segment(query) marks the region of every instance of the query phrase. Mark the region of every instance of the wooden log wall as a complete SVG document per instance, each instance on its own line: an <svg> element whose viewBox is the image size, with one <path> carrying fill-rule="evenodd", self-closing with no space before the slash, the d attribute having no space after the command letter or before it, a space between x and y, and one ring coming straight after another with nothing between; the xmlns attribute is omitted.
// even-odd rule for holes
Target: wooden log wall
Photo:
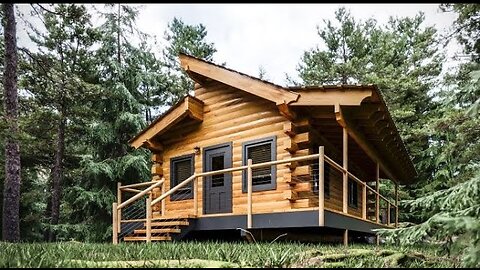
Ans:
<svg viewBox="0 0 480 270"><path fill-rule="evenodd" d="M289 121L280 114L278 109L274 103L220 83L211 83L207 86L195 85L195 97L204 102L204 121L200 124L179 123L174 129L161 136L161 140L164 147L163 156L162 171L166 181L166 190L170 190L170 158L194 153L194 147L200 147L201 153L195 156L195 172L203 172L203 148L224 143L232 142L232 161L234 167L242 166L242 143L247 141L276 136L277 152L276 160L285 159L292 155L283 147L290 138L283 130L284 125ZM291 202L283 196L286 191L290 190L290 186L285 180L285 176L290 170L288 166L278 164L276 174L276 190L253 191L253 213L263 213L287 211L291 209ZM242 172L232 172L232 214L246 214L247 206L247 193L242 193ZM193 200L170 201L167 197L166 202L166 216L184 216L193 214ZM203 179L199 179L198 192L198 202L199 214L203 214ZM159 196L155 193L154 198Z"/></svg>
<svg viewBox="0 0 480 270"><path fill-rule="evenodd" d="M242 166L242 143L247 141L276 136L277 150L276 160L307 155L314 153L314 149L321 145L326 145L325 153L331 157L338 158L338 151L327 145L325 140L311 124L309 119L304 118L289 120L279 113L279 109L274 103L220 83L212 82L205 86L195 84L195 97L204 102L204 119L202 123L181 122L161 137L163 151L152 155L152 173L154 181L165 178L165 191L170 189L170 158L194 153L194 148L198 147L202 150L200 154L195 155L195 172L203 172L203 148L224 143L232 142L233 167ZM253 213L285 212L294 209L305 208L318 206L318 195L313 193L312 188L313 183L310 167L312 161L277 165L276 190L253 191ZM325 197L325 208L342 212L342 174L331 167L329 175L324 177L330 181L330 195ZM247 214L247 193L242 193L242 172L232 172L232 214ZM167 197L165 215L174 217L193 215L193 200L170 201ZM203 215L203 179L198 179L198 214ZM361 217L362 201L361 186L358 186L358 208L348 208L349 214ZM153 207L154 217L159 217L160 203ZM153 191L153 200L161 195L161 191L159 187Z"/></svg>

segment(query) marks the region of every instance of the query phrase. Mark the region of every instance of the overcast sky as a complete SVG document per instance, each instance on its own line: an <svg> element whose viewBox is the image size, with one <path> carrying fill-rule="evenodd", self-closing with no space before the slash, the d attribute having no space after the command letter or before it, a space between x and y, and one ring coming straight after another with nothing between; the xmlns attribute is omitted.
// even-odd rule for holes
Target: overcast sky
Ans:
<svg viewBox="0 0 480 270"><path fill-rule="evenodd" d="M207 41L214 43L217 51L214 55L215 62L220 63L226 62L228 67L253 76L258 76L260 65L266 70L268 80L281 85L286 85L285 74L287 73L295 78L297 65L304 51L314 47L321 42L315 26L323 24L323 19L333 20L335 10L342 6L346 7L357 20L376 19L380 25L387 22L390 16L414 16L420 11L425 12L425 25L434 25L440 32L444 32L452 23L456 17L454 13L444 13L439 10L439 4L269 4L146 4L140 6L140 12L138 22L139 29L155 36L162 42L167 25L174 17L180 18L187 24L205 24L207 31ZM451 46L451 55L455 47Z"/></svg>

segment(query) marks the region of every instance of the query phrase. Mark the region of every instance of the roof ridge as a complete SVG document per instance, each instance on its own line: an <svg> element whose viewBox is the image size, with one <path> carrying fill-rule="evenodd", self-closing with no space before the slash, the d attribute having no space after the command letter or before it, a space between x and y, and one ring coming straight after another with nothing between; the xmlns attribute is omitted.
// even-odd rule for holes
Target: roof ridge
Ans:
<svg viewBox="0 0 480 270"><path fill-rule="evenodd" d="M204 62L227 70L233 72L237 73L241 75L249 77L249 78L257 80L267 84L269 84L276 87L289 92L296 94L294 91L289 90L289 87L285 86L282 86L266 80L244 73L238 71L218 64L213 62L214 61L209 61L183 52L179 52L179 55L184 55L195 59Z"/></svg>

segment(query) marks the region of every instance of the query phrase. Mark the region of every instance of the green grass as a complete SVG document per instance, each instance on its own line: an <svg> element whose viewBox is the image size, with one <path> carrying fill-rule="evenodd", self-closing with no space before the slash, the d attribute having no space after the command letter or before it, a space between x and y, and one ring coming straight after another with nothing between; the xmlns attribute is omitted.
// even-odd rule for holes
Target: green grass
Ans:
<svg viewBox="0 0 480 270"><path fill-rule="evenodd" d="M347 250L340 245L286 243L265 243L251 244L243 242L235 243L213 242L167 242L147 244L143 243L123 243L118 245L106 244L88 244L72 242L58 243L27 243L13 244L0 242L0 267L169 267L318 267L387 267L391 266L408 267L447 267L454 266L453 261L442 256L433 248L418 247L409 249L387 246L383 246L379 248L374 245L350 245Z"/></svg>

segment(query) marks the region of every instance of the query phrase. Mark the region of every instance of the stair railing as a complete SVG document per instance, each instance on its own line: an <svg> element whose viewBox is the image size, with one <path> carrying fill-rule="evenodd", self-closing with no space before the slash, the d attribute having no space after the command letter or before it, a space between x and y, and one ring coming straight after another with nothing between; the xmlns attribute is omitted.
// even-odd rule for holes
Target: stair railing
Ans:
<svg viewBox="0 0 480 270"><path fill-rule="evenodd" d="M145 220L147 223L147 231L148 233L148 225L151 220L152 211L151 206L151 198L152 190L161 186L164 185L165 180L163 179L159 181L146 182L122 186L121 183L117 183L117 202L113 203L112 208L112 217L113 243L118 244L119 240L119 236L126 235L126 232L122 232L122 223L133 223L134 225L130 226L126 226L128 230L135 229L140 226L134 224ZM122 201L123 196L122 192L138 193L123 202ZM130 206L138 206L133 209L128 209L122 213L122 210ZM143 190L137 189L146 186L148 187ZM147 196L144 203L140 200ZM147 232L147 242L149 242L149 237ZM146 208L139 207L140 204ZM122 219L123 215L127 218Z"/></svg>

